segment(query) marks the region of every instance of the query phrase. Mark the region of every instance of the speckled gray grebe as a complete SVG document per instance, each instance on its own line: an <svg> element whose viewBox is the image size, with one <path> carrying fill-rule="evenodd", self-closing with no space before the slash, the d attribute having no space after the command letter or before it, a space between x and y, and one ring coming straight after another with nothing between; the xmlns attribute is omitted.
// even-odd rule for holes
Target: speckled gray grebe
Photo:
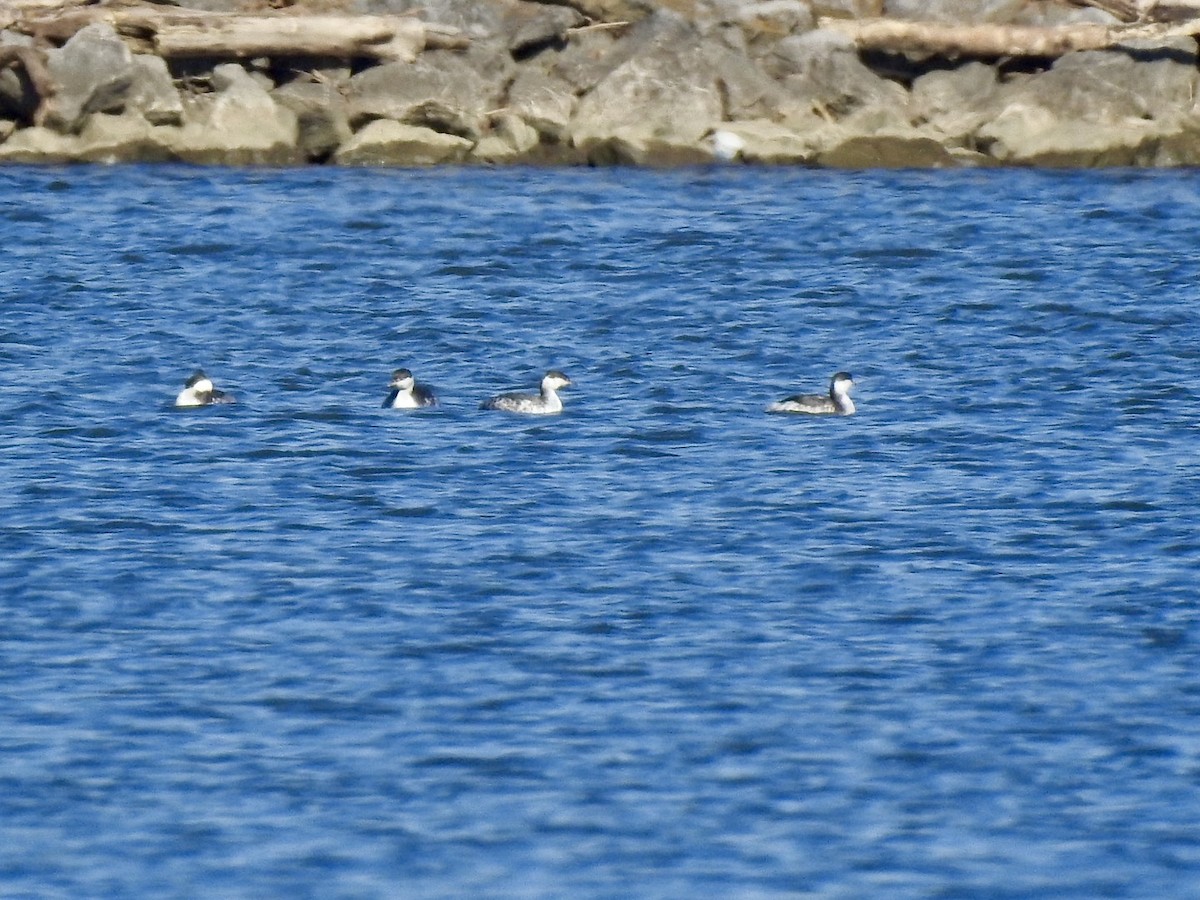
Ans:
<svg viewBox="0 0 1200 900"><path fill-rule="evenodd" d="M507 393L498 395L490 398L480 405L482 409L498 410L529 415L546 415L560 413L563 409L563 404L557 393L558 390L571 385L571 381L563 372L556 370L549 370L542 379L539 394Z"/></svg>

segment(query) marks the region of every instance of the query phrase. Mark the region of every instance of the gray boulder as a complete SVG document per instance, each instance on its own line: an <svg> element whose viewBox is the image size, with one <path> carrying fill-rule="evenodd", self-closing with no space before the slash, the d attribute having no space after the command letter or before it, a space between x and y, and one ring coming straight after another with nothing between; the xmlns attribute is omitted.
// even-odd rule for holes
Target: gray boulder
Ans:
<svg viewBox="0 0 1200 900"><path fill-rule="evenodd" d="M720 19L720 37L730 49L749 58L756 59L771 51L778 42L785 38L811 30L815 27L815 18L811 4L802 0L760 0L760 2L730 3Z"/></svg>
<svg viewBox="0 0 1200 900"><path fill-rule="evenodd" d="M392 120L380 119L369 123L336 152L333 160L340 165L371 166L429 166L462 161L474 146L473 142L464 138L422 127L403 124Z"/></svg>
<svg viewBox="0 0 1200 900"><path fill-rule="evenodd" d="M547 53L538 58L538 63L545 63L549 74L569 84L576 93L581 93L592 88L622 63L636 55L630 37L618 40L613 31L593 31L581 33L572 38L560 52Z"/></svg>
<svg viewBox="0 0 1200 900"><path fill-rule="evenodd" d="M522 3L515 6L505 22L506 39L505 43L508 51L514 59L526 58L548 48L561 49L565 44L568 30L582 25L586 20L577 10L564 6L545 5L534 3Z"/></svg>
<svg viewBox="0 0 1200 900"><path fill-rule="evenodd" d="M268 93L239 65L227 64L214 68L212 81L219 93L195 97L185 108L185 124L180 129L170 129L170 149L180 160L202 164L253 165L287 165L299 162L302 158L298 143L298 124L295 112L276 103Z"/></svg>
<svg viewBox="0 0 1200 900"><path fill-rule="evenodd" d="M1200 107L1196 106L1200 85L1193 41L1179 47L1144 51L1138 56L1122 51L1077 52L1060 58L1049 71L1014 81L1000 88L991 104L995 111L974 135L978 148L1008 164L1070 166L1157 165L1191 157L1191 138L1200 127Z"/></svg>
<svg viewBox="0 0 1200 900"><path fill-rule="evenodd" d="M1101 9L1093 7L1076 6L1052 2L1025 3L1025 7L1016 14L1011 22L1015 25L1049 27L1068 25L1089 24L1112 25L1121 21L1118 17ZM1150 9L1150 4L1143 8Z"/></svg>
<svg viewBox="0 0 1200 900"><path fill-rule="evenodd" d="M540 134L544 140L554 143L562 142L578 100L571 86L561 79L535 68L523 67L510 86L505 106L508 111L520 117Z"/></svg>
<svg viewBox="0 0 1200 900"><path fill-rule="evenodd" d="M336 84L326 80L316 81L303 81L298 79L275 90L271 95L277 103L296 114L298 125L298 142L305 159L319 161L329 158L337 148L350 139L352 133L349 123L347 105Z"/></svg>
<svg viewBox="0 0 1200 900"><path fill-rule="evenodd" d="M473 39L489 37L503 32L503 21L510 7L517 5L513 0L498 2L480 2L476 0L354 0L349 7L349 12L373 15L415 15L422 21L449 26L459 30Z"/></svg>
<svg viewBox="0 0 1200 900"><path fill-rule="evenodd" d="M709 152L702 139L725 120L742 121L800 119L809 114L812 104L806 100L797 101L753 59L730 48L718 29L707 33L679 17L659 15L642 23L620 49L613 49L602 58L605 64L617 63L580 98L568 130L574 146L585 151L590 159L598 156L620 162L691 162ZM895 92L902 96L904 90L895 85ZM872 75L875 84L883 81Z"/></svg>
<svg viewBox="0 0 1200 900"><path fill-rule="evenodd" d="M0 163L37 164L56 164L74 161L78 159L80 140L77 135L65 135L60 132L40 126L19 129L0 145Z"/></svg>
<svg viewBox="0 0 1200 900"><path fill-rule="evenodd" d="M980 149L1005 164L1053 167L1097 167L1147 165L1155 158L1158 145L1164 136L1163 129L1156 123L1145 120L1129 120L1124 123L1099 123L1060 119L1043 107L1013 104L977 132L976 142Z"/></svg>
<svg viewBox="0 0 1200 900"><path fill-rule="evenodd" d="M1070 53L1057 60L1050 70L1002 91L1003 102L1035 102L1062 118L1084 121L1114 122L1129 118L1155 118L1172 117L1195 109L1200 86L1195 41L1189 38L1181 45L1146 51L1136 55L1123 51L1097 51Z"/></svg>
<svg viewBox="0 0 1200 900"><path fill-rule="evenodd" d="M926 133L952 146L964 146L970 142L971 135L994 114L993 105L998 93L997 73L994 68L979 62L971 62L953 69L932 71L915 79L910 93L909 112L913 124Z"/></svg>
<svg viewBox="0 0 1200 900"><path fill-rule="evenodd" d="M816 161L819 165L827 167L862 169L893 168L942 168L957 167L959 163L940 142L912 132L882 133L851 136L817 155Z"/></svg>
<svg viewBox="0 0 1200 900"><path fill-rule="evenodd" d="M107 163L168 161L174 158L165 136L171 129L154 127L138 114L110 115L97 113L91 116L78 134L66 134L44 127L30 127L17 132L0 146L0 162L23 163L54 163L87 162Z"/></svg>
<svg viewBox="0 0 1200 900"><path fill-rule="evenodd" d="M638 128L623 128L604 137L591 140L584 146L587 162L592 165L627 165L643 167L666 167L698 165L711 162L712 158L711 150L701 138L691 140L673 133L657 133Z"/></svg>
<svg viewBox="0 0 1200 900"><path fill-rule="evenodd" d="M140 115L132 112L120 115L96 114L90 117L79 135L80 143L79 159L86 162L114 163L127 162L163 162L175 159L167 137L174 129L153 126Z"/></svg>
<svg viewBox="0 0 1200 900"><path fill-rule="evenodd" d="M794 104L817 109L833 120L840 120L864 108L881 107L891 110L904 109L909 96L903 87L876 74L860 61L854 44L845 35L829 30L818 30L785 39L779 43L769 58L763 60L770 74L779 79Z"/></svg>
<svg viewBox="0 0 1200 900"><path fill-rule="evenodd" d="M701 139L724 119L723 99L714 76L715 63L721 55L693 29L680 29L674 41L633 57L619 66L580 99L570 126L571 139L575 146L586 149L590 144L619 136L623 146L634 144L658 147L673 156L673 147L694 147L699 152Z"/></svg>
<svg viewBox="0 0 1200 900"><path fill-rule="evenodd" d="M755 2L737 4L731 11L729 19L742 27L752 39L763 36L781 38L811 30L815 24L815 18L811 4L800 0L759 0Z"/></svg>
<svg viewBox="0 0 1200 900"><path fill-rule="evenodd" d="M497 107L499 84L486 81L475 68L456 55L444 53L425 53L413 63L393 63L374 67L350 79L347 90L348 113L351 126L357 128L374 119L389 119L477 140L486 130L485 112Z"/></svg>
<svg viewBox="0 0 1200 900"><path fill-rule="evenodd" d="M471 158L476 161L495 164L519 162L529 158L541 141L538 132L517 115L501 115L493 125L492 133L480 140L471 151Z"/></svg>
<svg viewBox="0 0 1200 900"><path fill-rule="evenodd" d="M1026 0L886 0L883 4L883 14L891 18L918 21L931 21L952 24L1005 24L1014 22L1027 6L1032 5Z"/></svg>
<svg viewBox="0 0 1200 900"><path fill-rule="evenodd" d="M1149 160L1149 164L1161 167L1200 167L1200 124L1193 118L1188 118L1179 121L1173 129L1162 123L1163 131L1156 142L1153 157Z"/></svg>
<svg viewBox="0 0 1200 900"><path fill-rule="evenodd" d="M793 98L779 82L772 78L750 56L735 52L720 44L711 43L704 52L705 61L722 99L722 117L730 120L781 119L798 113L809 106Z"/></svg>
<svg viewBox="0 0 1200 900"><path fill-rule="evenodd" d="M700 33L696 26L678 15L666 12L660 12L627 30L605 29L581 33L574 36L565 49L550 60L550 72L568 82L580 93L589 91L624 65L635 60L644 60L671 51L682 42L694 42Z"/></svg>
<svg viewBox="0 0 1200 900"><path fill-rule="evenodd" d="M47 51L47 67L56 87L56 93L44 107L44 125L66 133L77 132L91 113L121 111L135 76L133 57L127 46L108 24L96 23L80 29L62 48Z"/></svg>
<svg viewBox="0 0 1200 900"><path fill-rule="evenodd" d="M884 0L813 0L812 4L814 16L818 18L825 16L836 18L861 19L881 16L883 12Z"/></svg>
<svg viewBox="0 0 1200 900"><path fill-rule="evenodd" d="M133 60L133 76L125 104L126 109L139 112L149 123L157 125L178 125L182 123L183 111L182 101L163 58L153 55L134 55Z"/></svg>

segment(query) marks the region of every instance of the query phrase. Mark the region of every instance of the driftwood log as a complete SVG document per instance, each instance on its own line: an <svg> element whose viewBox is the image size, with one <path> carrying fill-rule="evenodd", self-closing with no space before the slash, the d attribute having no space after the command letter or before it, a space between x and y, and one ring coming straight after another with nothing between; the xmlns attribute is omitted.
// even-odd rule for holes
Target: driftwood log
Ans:
<svg viewBox="0 0 1200 900"><path fill-rule="evenodd" d="M10 45L0 46L0 71L15 63L22 66L31 86L39 98L39 107L35 117L35 124L41 124L47 101L53 97L57 91L56 84L47 67L44 54L39 48Z"/></svg>
<svg viewBox="0 0 1200 900"><path fill-rule="evenodd" d="M53 16L28 16L17 19L10 27L46 42L62 43L88 24L103 22L110 24L137 52L150 52L165 57L250 58L260 56L302 56L377 59L383 61L413 60L424 49L463 49L469 41L455 29L424 22L410 16L217 14L151 9L112 9L92 7Z"/></svg>
<svg viewBox="0 0 1200 900"><path fill-rule="evenodd" d="M153 25L151 43L154 51L164 57L228 56L238 58L265 56L296 56L369 57L386 61L413 60L425 48L425 28L421 22L413 18L368 16L356 17L312 16L308 17L230 17L205 21L161 21Z"/></svg>
<svg viewBox="0 0 1200 900"><path fill-rule="evenodd" d="M838 31L849 36L860 50L921 53L946 57L1056 57L1072 51L1105 49L1134 43L1200 34L1200 19L1178 24L1116 25L1085 24L1061 26L1016 26L987 24L961 25L882 19L847 20L824 17L819 20L820 27Z"/></svg>

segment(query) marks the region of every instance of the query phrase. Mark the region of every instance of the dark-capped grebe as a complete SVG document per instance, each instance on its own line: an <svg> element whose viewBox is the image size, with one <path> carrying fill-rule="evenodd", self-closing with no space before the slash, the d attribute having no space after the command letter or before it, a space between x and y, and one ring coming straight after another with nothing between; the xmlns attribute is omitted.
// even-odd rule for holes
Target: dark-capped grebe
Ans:
<svg viewBox="0 0 1200 900"><path fill-rule="evenodd" d="M198 369L185 383L185 387L178 395L175 401L175 407L196 407L215 404L234 403L234 398L226 393L216 388L211 380L202 370Z"/></svg>
<svg viewBox="0 0 1200 900"><path fill-rule="evenodd" d="M776 413L802 413L824 415L853 415L857 410L849 395L851 389L855 384L849 372L837 372L832 378L828 395L795 395L770 404L767 408L767 412Z"/></svg>
<svg viewBox="0 0 1200 900"><path fill-rule="evenodd" d="M414 377L408 369L402 368L394 371L389 384L390 392L382 404L383 408L400 409L411 409L434 406L437 402L435 395L429 388L416 382Z"/></svg>
<svg viewBox="0 0 1200 900"><path fill-rule="evenodd" d="M559 414L563 409L563 404L557 393L558 390L572 384L570 380L562 371L552 370L546 373L541 382L539 394L506 393L492 397L481 404L481 408L533 415Z"/></svg>

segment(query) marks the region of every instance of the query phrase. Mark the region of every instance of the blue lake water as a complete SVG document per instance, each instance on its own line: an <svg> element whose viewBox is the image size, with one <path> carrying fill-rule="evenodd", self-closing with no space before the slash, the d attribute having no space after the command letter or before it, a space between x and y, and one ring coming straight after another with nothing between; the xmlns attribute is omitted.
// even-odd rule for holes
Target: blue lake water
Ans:
<svg viewBox="0 0 1200 900"><path fill-rule="evenodd" d="M625 170L253 171L132 167L0 170L0 897L134 897L1196 897L1200 880L1200 539L1194 515L1200 492L1200 172L866 173L738 168L660 172ZM531 420L478 409L497 390L532 387L551 366L573 377L562 416ZM766 403L797 391L821 392L838 368L854 373L859 414L846 419L767 416ZM391 370L403 365L440 393L439 408L409 413L380 409ZM170 403L197 365L240 403L179 412Z"/></svg>

